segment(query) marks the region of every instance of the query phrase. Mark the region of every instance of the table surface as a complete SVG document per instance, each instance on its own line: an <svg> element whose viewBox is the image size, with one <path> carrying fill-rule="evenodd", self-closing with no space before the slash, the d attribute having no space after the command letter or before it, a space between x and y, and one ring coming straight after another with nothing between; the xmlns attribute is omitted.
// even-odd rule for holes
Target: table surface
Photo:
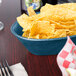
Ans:
<svg viewBox="0 0 76 76"><path fill-rule="evenodd" d="M38 56L34 55L29 52L28 51L20 42L21 41L17 41L19 40L13 35L12 34L10 30L11 25L16 21L16 17L20 15L21 15L20 0L3 0L2 4L0 6L0 19L5 25L5 27L3 31L0 31L0 63L2 59L7 59L7 60L9 64L10 65L11 65L21 62L24 66L29 76L60 76L62 75L60 70L57 64L56 59L57 55L42 56Z"/></svg>

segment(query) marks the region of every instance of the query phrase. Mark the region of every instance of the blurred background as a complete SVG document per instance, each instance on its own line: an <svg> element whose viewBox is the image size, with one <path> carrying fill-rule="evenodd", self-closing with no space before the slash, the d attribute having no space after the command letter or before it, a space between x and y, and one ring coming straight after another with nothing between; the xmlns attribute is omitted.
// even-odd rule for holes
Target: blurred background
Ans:
<svg viewBox="0 0 76 76"><path fill-rule="evenodd" d="M20 2L20 0L2 0L2 2L0 4L0 21L1 21L6 25L8 25L10 21L15 21L17 16L19 16L21 14L21 10L20 5L21 7ZM11 7L12 7L12 8L11 9ZM13 17L12 18L12 16L13 16ZM6 23L8 24L5 24Z"/></svg>
<svg viewBox="0 0 76 76"><path fill-rule="evenodd" d="M76 0L58 0L58 3L67 3L76 2Z"/></svg>

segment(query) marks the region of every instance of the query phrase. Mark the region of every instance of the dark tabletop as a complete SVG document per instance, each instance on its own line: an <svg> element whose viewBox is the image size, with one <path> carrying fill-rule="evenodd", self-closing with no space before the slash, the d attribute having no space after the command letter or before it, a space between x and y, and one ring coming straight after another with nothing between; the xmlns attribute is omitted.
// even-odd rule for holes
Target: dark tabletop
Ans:
<svg viewBox="0 0 76 76"><path fill-rule="evenodd" d="M29 52L28 51L18 40L14 35L13 36L10 30L11 25L16 21L16 17L20 15L21 15L20 0L1 0L3 1L1 5L0 6L0 19L5 25L5 29L2 31L0 31L0 61L3 59L7 59L7 60L9 64L10 65L11 65L21 62L24 66L26 70L27 71L29 76L61 76L61 71L60 71L56 61L56 56L58 55L43 56L38 56L34 55Z"/></svg>

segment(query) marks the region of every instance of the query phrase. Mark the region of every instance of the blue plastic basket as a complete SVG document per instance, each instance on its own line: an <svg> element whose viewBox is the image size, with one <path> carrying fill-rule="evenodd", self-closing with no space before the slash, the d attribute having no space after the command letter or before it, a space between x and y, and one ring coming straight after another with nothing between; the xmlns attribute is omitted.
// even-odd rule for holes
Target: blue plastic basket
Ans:
<svg viewBox="0 0 76 76"><path fill-rule="evenodd" d="M54 55L58 54L65 44L67 39L67 37L62 38L48 39L30 39L22 37L22 32L23 34L22 30L22 26L21 28L17 22L15 22L11 27L11 31L13 34L14 35L18 38L18 39L28 50L30 52L33 54L38 55ZM76 45L76 35L73 36L70 36L70 37Z"/></svg>

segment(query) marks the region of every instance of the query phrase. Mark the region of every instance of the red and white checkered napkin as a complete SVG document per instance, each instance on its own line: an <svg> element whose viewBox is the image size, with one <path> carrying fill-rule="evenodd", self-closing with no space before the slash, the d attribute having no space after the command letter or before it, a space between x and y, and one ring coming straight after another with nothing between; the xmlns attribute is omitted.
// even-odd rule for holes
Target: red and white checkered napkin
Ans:
<svg viewBox="0 0 76 76"><path fill-rule="evenodd" d="M57 62L59 67L62 72L62 76L69 76L67 72L66 73L66 68L75 68L75 62L72 55L72 52L75 47L75 45L70 38L71 37L67 37L67 41L65 45L58 55L57 58Z"/></svg>

